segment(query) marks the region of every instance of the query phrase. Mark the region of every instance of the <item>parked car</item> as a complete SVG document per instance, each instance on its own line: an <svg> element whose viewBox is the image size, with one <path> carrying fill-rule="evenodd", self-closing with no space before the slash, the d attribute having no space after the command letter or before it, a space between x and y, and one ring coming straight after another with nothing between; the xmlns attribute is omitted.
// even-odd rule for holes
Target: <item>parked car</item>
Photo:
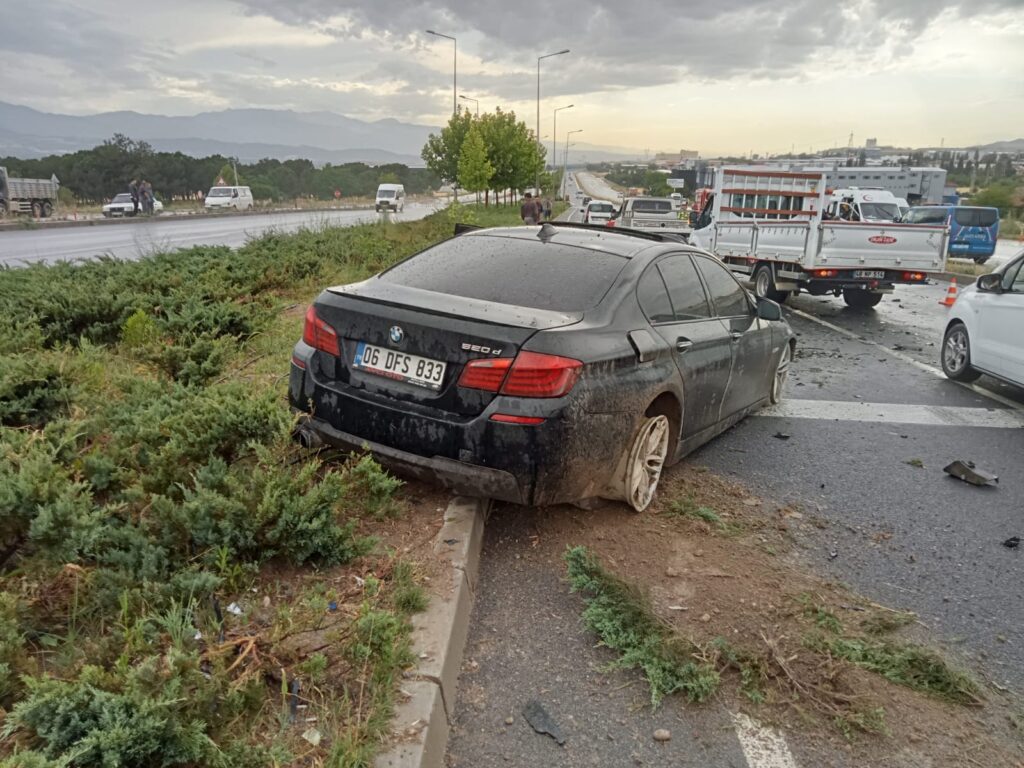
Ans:
<svg viewBox="0 0 1024 768"><path fill-rule="evenodd" d="M382 210L389 210L397 212L404 211L405 192L403 184L381 183L378 188L375 199L375 209L378 213Z"/></svg>
<svg viewBox="0 0 1024 768"><path fill-rule="evenodd" d="M950 310L942 346L941 361L943 370L950 379L965 382L973 381L984 373L1024 387L1024 273L1024 250L995 272L979 277L975 283L963 289Z"/></svg>
<svg viewBox="0 0 1024 768"><path fill-rule="evenodd" d="M438 244L369 279L324 290L307 311L302 339L294 346L289 379L289 404L302 415L296 437L308 447L325 443L349 449L369 448L381 461L418 476L433 478L457 492L531 505L605 498L623 500L639 511L649 506L663 469L763 405L781 399L795 341L777 303L755 300L715 257L660 234L605 230L558 222L540 226L474 230Z"/></svg>
<svg viewBox="0 0 1024 768"><path fill-rule="evenodd" d="M592 224L610 221L615 210L614 204L610 202L602 200L592 200L583 208L583 223Z"/></svg>
<svg viewBox="0 0 1024 768"><path fill-rule="evenodd" d="M102 206L102 212L103 216L108 218L122 216L131 216L135 215L135 207L129 193L119 193L108 203ZM163 211L164 205L158 200L154 198L154 213L157 214Z"/></svg>
<svg viewBox="0 0 1024 768"><path fill-rule="evenodd" d="M246 186L214 186L209 191L205 199L204 205L207 210L212 210L233 208L238 211L246 211L252 209L254 205L254 200L250 188Z"/></svg>

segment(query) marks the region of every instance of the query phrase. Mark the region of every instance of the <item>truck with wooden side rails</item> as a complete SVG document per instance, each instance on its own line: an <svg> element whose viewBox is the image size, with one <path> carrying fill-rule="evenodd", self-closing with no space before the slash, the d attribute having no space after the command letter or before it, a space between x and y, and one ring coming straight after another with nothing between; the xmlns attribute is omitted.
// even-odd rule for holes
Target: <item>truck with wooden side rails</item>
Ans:
<svg viewBox="0 0 1024 768"><path fill-rule="evenodd" d="M852 221L832 217L833 191L826 188L826 174L723 168L716 173L715 186L694 225L689 242L713 253L734 271L751 279L755 295L781 302L801 291L814 295L842 295L847 304L856 308L873 307L898 284L925 284L931 276L945 271L948 229L945 225L921 225L882 221Z"/></svg>
<svg viewBox="0 0 1024 768"><path fill-rule="evenodd" d="M22 213L29 214L36 218L46 218L51 215L57 202L57 196L60 182L54 174L49 180L39 179L13 178L9 176L6 167L0 167L0 218L13 213Z"/></svg>

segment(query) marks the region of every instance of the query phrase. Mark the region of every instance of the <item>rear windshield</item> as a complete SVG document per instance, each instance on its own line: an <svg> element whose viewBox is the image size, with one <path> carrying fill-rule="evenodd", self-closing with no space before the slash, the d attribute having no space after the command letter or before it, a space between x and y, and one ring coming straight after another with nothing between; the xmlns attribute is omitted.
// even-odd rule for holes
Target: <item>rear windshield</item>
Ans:
<svg viewBox="0 0 1024 768"><path fill-rule="evenodd" d="M397 265L380 276L385 282L468 298L542 310L569 312L582 311L598 304L627 262L626 258L608 253L554 243L497 236L475 235L455 238L441 243Z"/></svg>
<svg viewBox="0 0 1024 768"><path fill-rule="evenodd" d="M633 201L632 210L638 213L671 213L673 209L672 204L670 200L645 199L638 199Z"/></svg>
<svg viewBox="0 0 1024 768"><path fill-rule="evenodd" d="M998 209L990 208L958 207L954 209L954 219L957 225L964 227L992 227L998 220Z"/></svg>
<svg viewBox="0 0 1024 768"><path fill-rule="evenodd" d="M590 212L611 213L614 209L611 203L591 203L589 206Z"/></svg>

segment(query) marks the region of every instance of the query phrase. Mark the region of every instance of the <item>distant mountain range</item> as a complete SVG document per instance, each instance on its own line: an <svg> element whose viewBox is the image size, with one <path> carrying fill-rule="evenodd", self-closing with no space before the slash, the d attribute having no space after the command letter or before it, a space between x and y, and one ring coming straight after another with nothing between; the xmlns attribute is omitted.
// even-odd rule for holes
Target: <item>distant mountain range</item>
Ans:
<svg viewBox="0 0 1024 768"><path fill-rule="evenodd" d="M1019 138L1014 140L1000 141L977 147L982 152L1003 152L1007 153L1020 152L1024 152L1024 138Z"/></svg>
<svg viewBox="0 0 1024 768"><path fill-rule="evenodd" d="M118 133L147 142L159 151L179 151L192 156L219 154L250 162L269 157L280 159L306 158L319 165L361 161L372 164L401 163L412 166L423 166L420 152L429 134L439 127L405 123L392 119L367 122L334 113L260 109L232 109L189 116L165 116L123 111L80 116L49 113L0 101L0 156L34 158L91 148ZM578 143L571 152L573 161L585 154L589 161L627 160L637 157L625 150Z"/></svg>

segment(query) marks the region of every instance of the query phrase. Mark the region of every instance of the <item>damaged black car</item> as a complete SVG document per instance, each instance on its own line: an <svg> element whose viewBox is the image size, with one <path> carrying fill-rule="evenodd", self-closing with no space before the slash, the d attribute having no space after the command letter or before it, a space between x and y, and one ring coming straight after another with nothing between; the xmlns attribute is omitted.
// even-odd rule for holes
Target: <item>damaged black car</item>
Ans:
<svg viewBox="0 0 1024 768"><path fill-rule="evenodd" d="M405 473L438 481L455 492L530 505L615 498L641 511L650 504L663 469L763 405L780 400L796 341L777 304L753 298L715 257L668 237L557 223L534 227L496 228L468 232L431 247L363 282L326 289L307 311L303 336L292 351L289 402L301 415L297 435L304 444L370 450L383 463Z"/></svg>

